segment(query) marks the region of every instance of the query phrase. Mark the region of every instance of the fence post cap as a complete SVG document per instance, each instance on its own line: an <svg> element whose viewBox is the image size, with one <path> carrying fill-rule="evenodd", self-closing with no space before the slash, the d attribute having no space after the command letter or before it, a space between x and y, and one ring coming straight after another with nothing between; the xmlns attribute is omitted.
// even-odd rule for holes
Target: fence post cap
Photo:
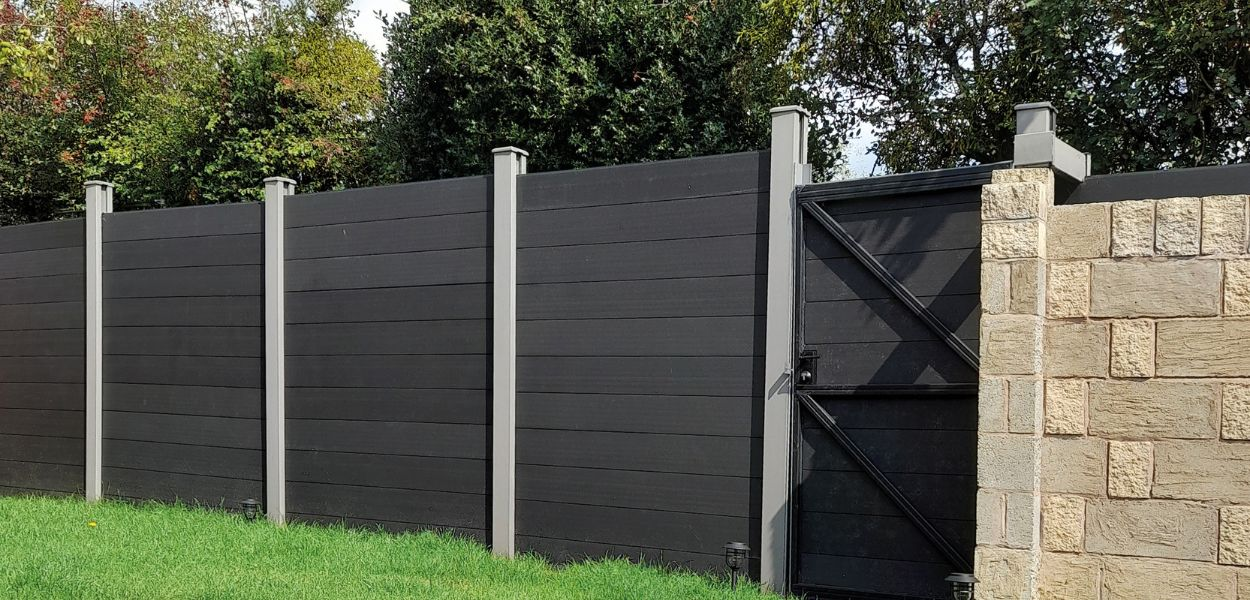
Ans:
<svg viewBox="0 0 1250 600"><path fill-rule="evenodd" d="M513 153L522 155L523 156L528 156L529 152L513 146L496 147L491 151L493 155L505 154L509 154Z"/></svg>
<svg viewBox="0 0 1250 600"><path fill-rule="evenodd" d="M292 179L284 177L275 176L271 177L267 177L262 180L264 183L277 182L285 183L294 185L296 182Z"/></svg>
<svg viewBox="0 0 1250 600"><path fill-rule="evenodd" d="M790 113L798 113L805 117L810 117L810 112L801 106L795 105L789 105L785 106L780 106L770 109L770 115L776 115Z"/></svg>
<svg viewBox="0 0 1250 600"><path fill-rule="evenodd" d="M101 180L90 180L85 182L84 183L84 187L114 187L114 184L110 182Z"/></svg>

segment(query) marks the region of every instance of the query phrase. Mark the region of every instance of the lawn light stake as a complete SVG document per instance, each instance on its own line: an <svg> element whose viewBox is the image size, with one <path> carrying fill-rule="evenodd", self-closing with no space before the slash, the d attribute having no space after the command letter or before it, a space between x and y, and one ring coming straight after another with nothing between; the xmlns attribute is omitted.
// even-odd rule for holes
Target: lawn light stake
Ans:
<svg viewBox="0 0 1250 600"><path fill-rule="evenodd" d="M731 575L731 589L736 590L739 572L745 564L747 554L750 549L745 543L739 542L730 542L724 545L725 553L725 564L730 569Z"/></svg>
<svg viewBox="0 0 1250 600"><path fill-rule="evenodd" d="M974 596L974 590L975 584L979 582L974 576L968 573L953 573L944 580L951 584L951 597L955 600L973 600Z"/></svg>
<svg viewBox="0 0 1250 600"><path fill-rule="evenodd" d="M251 521L257 520L261 503L254 499L249 498L240 503L246 520Z"/></svg>

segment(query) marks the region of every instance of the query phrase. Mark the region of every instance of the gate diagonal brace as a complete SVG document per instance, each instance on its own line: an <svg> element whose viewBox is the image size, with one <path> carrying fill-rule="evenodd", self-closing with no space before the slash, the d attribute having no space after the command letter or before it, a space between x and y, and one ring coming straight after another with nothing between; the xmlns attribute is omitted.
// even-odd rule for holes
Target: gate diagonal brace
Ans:
<svg viewBox="0 0 1250 600"><path fill-rule="evenodd" d="M895 296L901 301L965 362L975 370L979 370L979 357L900 282L839 223L822 208L814 203L803 203L803 208L841 244Z"/></svg>
<svg viewBox="0 0 1250 600"><path fill-rule="evenodd" d="M869 476L949 562L961 572L972 573L972 566L944 537L885 475L876 466L837 424L835 419L808 394L798 393L796 395L802 405L808 410L821 426L833 436L838 443Z"/></svg>

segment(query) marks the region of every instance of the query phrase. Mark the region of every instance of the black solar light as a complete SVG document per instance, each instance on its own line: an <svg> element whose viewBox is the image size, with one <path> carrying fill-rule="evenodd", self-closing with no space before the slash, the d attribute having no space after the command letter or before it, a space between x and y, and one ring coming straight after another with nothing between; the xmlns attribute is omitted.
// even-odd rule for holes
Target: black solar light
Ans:
<svg viewBox="0 0 1250 600"><path fill-rule="evenodd" d="M952 596L953 600L973 600L974 596L974 590L975 584L979 582L972 574L964 573L953 573L944 580L951 584Z"/></svg>
<svg viewBox="0 0 1250 600"><path fill-rule="evenodd" d="M246 520L251 521L257 520L260 509L260 502L254 499L249 498L240 503Z"/></svg>
<svg viewBox="0 0 1250 600"><path fill-rule="evenodd" d="M745 564L748 552L750 549L745 543L739 542L731 542L724 545L725 553L725 564L730 569L731 575L731 588L736 590L738 578L738 574Z"/></svg>

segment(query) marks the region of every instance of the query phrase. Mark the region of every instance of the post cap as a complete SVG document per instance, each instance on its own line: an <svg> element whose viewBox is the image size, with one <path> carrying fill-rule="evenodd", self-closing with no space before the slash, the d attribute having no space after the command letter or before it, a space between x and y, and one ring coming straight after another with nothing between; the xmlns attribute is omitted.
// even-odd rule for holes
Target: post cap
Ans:
<svg viewBox="0 0 1250 600"><path fill-rule="evenodd" d="M107 181L97 180L89 180L84 183L84 187L106 187L110 188L115 187L113 183Z"/></svg>
<svg viewBox="0 0 1250 600"><path fill-rule="evenodd" d="M1019 104L1014 107L1017 124L1017 134L1052 132L1056 130L1056 111L1052 103L1046 101Z"/></svg>
<svg viewBox="0 0 1250 600"><path fill-rule="evenodd" d="M528 157L529 153L522 149L512 146L508 146L504 147L500 147L492 149L492 154L496 155L513 153Z"/></svg>
<svg viewBox="0 0 1250 600"><path fill-rule="evenodd" d="M264 183L276 182L285 183L293 185L296 183L293 179L282 177L275 176L273 177L268 177L263 179Z"/></svg>
<svg viewBox="0 0 1250 600"><path fill-rule="evenodd" d="M770 115L776 115L790 113L798 113L805 117L810 117L810 112L801 106L795 105L789 105L785 106L781 106L770 109Z"/></svg>

